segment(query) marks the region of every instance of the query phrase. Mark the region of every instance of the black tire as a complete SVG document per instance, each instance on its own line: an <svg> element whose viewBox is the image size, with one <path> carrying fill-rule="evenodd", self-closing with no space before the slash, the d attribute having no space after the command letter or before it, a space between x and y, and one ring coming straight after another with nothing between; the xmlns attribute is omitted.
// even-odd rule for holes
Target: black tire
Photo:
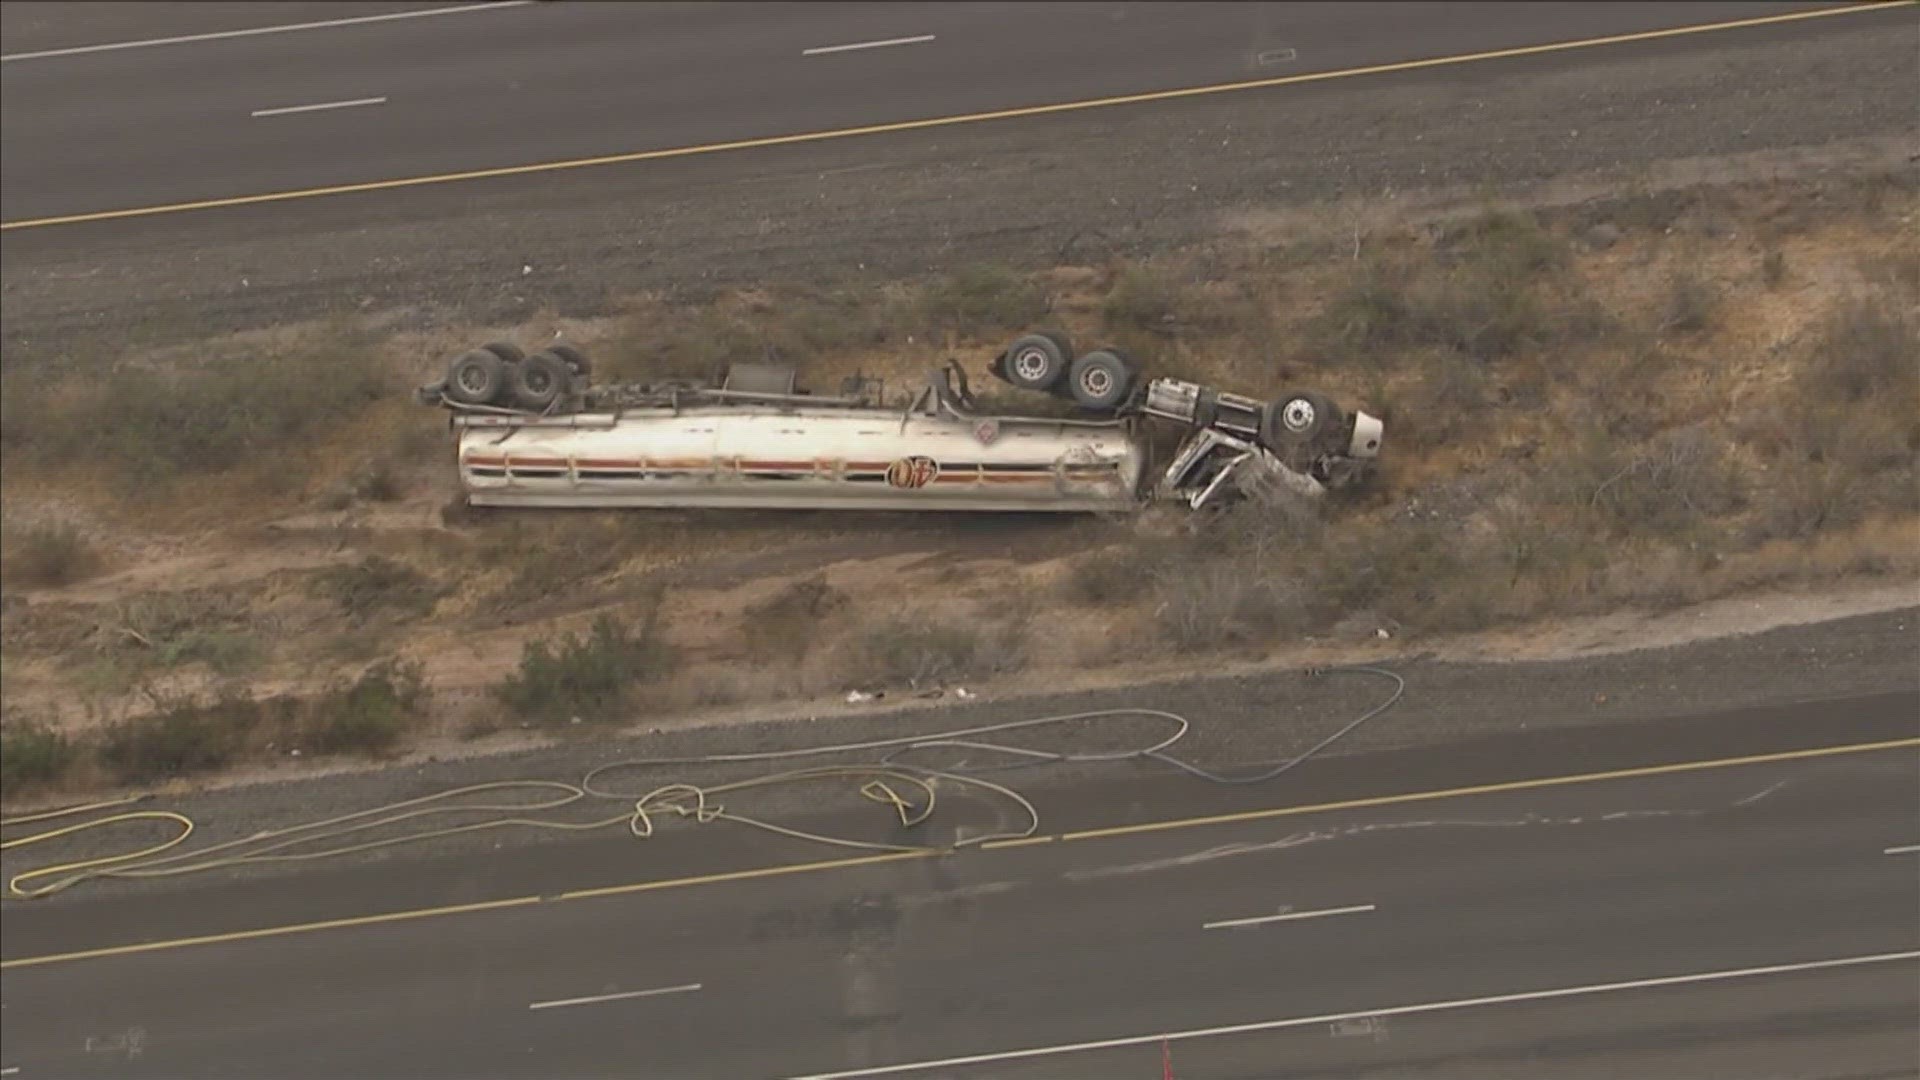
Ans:
<svg viewBox="0 0 1920 1080"><path fill-rule="evenodd" d="M472 405L495 404L507 389L507 366L496 353L480 348L461 355L451 363L445 385L447 396L457 402Z"/></svg>
<svg viewBox="0 0 1920 1080"><path fill-rule="evenodd" d="M1291 394L1268 403L1262 413L1260 433L1261 441L1268 449L1279 452L1312 444L1337 428L1341 419L1337 406L1324 395L1311 391Z"/></svg>
<svg viewBox="0 0 1920 1080"><path fill-rule="evenodd" d="M1135 363L1115 349L1100 349L1086 354L1073 361L1070 369L1068 390L1074 402L1084 409L1101 412L1114 412L1129 399L1136 385L1139 373Z"/></svg>
<svg viewBox="0 0 1920 1080"><path fill-rule="evenodd" d="M481 347L486 351L491 352L498 357L503 363L511 365L521 362L525 357L525 352L511 342L497 341L488 343Z"/></svg>
<svg viewBox="0 0 1920 1080"><path fill-rule="evenodd" d="M542 411L570 395L572 387L572 369L565 360L550 351L542 351L528 357L514 368L513 390L516 403L527 410Z"/></svg>
<svg viewBox="0 0 1920 1080"><path fill-rule="evenodd" d="M584 385L590 381L591 371L591 364L587 356L578 349L568 344L560 343L551 345L545 350L559 357L571 367L577 384Z"/></svg>
<svg viewBox="0 0 1920 1080"><path fill-rule="evenodd" d="M1037 333L1023 336L1012 342L1003 353L1001 376L1009 383L1018 388L1044 392L1053 390L1066 374L1072 361L1070 347L1064 335L1053 333Z"/></svg>

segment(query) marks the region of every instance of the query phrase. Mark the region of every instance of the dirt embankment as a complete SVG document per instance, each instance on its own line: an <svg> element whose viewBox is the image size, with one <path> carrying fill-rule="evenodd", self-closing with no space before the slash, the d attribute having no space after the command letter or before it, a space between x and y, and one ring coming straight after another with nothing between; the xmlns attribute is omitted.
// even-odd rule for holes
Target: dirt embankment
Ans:
<svg viewBox="0 0 1920 1080"><path fill-rule="evenodd" d="M555 726L710 715L871 691L1058 686L1087 678L1445 647L1520 653L1549 629L1732 597L1846 589L1862 611L1915 600L1920 329L1919 194L1910 171L1868 168L1640 191L1612 190L1530 206L1462 200L1241 214L1190 245L1155 256L980 269L877 286L733 289L700 303L636 293L613 315L417 329L389 314L286 326L148 350L117 369L5 370L4 700L9 797L192 775L298 752L304 761L439 745L506 746ZM688 373L771 352L799 363L813 386L861 369L899 382L953 352L975 369L1007 335L1040 322L1063 326L1083 345L1114 341L1165 371L1261 394L1307 382L1388 419L1388 450L1374 484L1320 513L1250 506L1194 537L1177 514L1123 524L749 514L441 516L451 492L440 422L400 401L402 384L431 377L443 357L487 338L577 340L611 377Z"/></svg>

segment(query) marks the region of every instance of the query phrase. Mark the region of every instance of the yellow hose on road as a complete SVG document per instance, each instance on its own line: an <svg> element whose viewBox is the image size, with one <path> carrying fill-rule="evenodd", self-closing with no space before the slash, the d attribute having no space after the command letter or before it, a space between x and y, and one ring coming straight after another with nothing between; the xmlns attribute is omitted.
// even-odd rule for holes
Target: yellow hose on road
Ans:
<svg viewBox="0 0 1920 1080"><path fill-rule="evenodd" d="M1274 767L1236 778L1212 773L1166 752L1191 729L1187 718L1157 709L1123 708L1038 717L928 734L788 750L619 761L593 768L578 783L524 778L471 785L169 854L195 832L195 823L183 813L161 810L121 812L0 841L0 851L10 851L136 821L164 821L179 827L173 837L124 853L37 867L13 874L0 898L18 900L43 898L91 880L160 878L255 864L312 861L492 829L511 828L580 832L624 826L633 838L653 838L658 816L667 815L702 824L726 821L801 840L867 851L932 853L1033 836L1039 832L1040 815L1033 803L1014 789L962 771L964 763L944 770L900 763L894 759L913 752L986 752L1015 760L1001 770L1044 764L1154 761L1217 784L1261 783L1283 774L1398 702L1406 687L1401 677L1383 669L1361 667L1335 670L1384 677L1395 685L1391 694L1302 753ZM992 830L939 845L907 845L820 834L729 811L722 796L776 786L833 780L852 781L860 799L891 808L900 828L917 828L934 816L940 784L1010 804L1026 820L1022 828ZM1063 724L1145 719L1169 725L1169 732L1127 751L1058 752L980 741L976 737ZM851 753L879 754L879 761L798 768L707 786L679 782L656 785L636 795L596 786L615 771L764 763ZM119 808L147 800L140 795L0 819L1 829ZM487 819L370 839L363 834L398 825L456 814L492 814ZM522 816L557 811L587 800L622 806L619 812L584 822ZM535 799L455 803L466 796L513 791L539 793Z"/></svg>
<svg viewBox="0 0 1920 1080"><path fill-rule="evenodd" d="M0 900L29 899L41 894L21 888L22 881L63 873L93 876L106 867L156 856L184 842L194 831L194 823L184 815L169 811L135 811L84 821L0 842L0 851L12 850L126 822L153 820L169 821L180 826L178 834L167 840L125 853L43 867L19 874L10 879ZM131 797L0 819L0 829L126 805L144 801L144 797Z"/></svg>

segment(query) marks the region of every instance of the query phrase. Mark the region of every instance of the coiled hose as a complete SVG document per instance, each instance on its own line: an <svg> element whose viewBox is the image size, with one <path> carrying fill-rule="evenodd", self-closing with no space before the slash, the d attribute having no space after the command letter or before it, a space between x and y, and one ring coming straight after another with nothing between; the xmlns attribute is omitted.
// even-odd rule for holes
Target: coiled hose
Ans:
<svg viewBox="0 0 1920 1080"><path fill-rule="evenodd" d="M1405 692L1404 678L1381 667L1346 667L1312 673L1369 675L1392 683L1391 693L1301 753L1275 766L1245 775L1225 776L1179 758L1169 752L1192 729L1187 717L1160 710L1128 707L1037 717L920 735L753 753L625 759L596 767L575 783L533 778L470 785L226 841L189 851L172 852L196 830L192 819L170 810L123 811L0 841L3 852L138 821L164 821L179 827L175 836L127 852L32 868L11 876L1 900L39 899L97 878L140 879L175 876L243 865L311 861L486 830L518 828L581 832L620 827L641 840L655 835L657 817L669 815L703 824L724 820L801 840L871 851L914 852L953 850L1037 834L1041 816L1031 801L1012 788L977 775L1049 764L1093 764L1148 760L1216 784L1256 784L1276 779L1399 703ZM815 833L729 811L722 798L751 790L824 781L853 782L861 798L891 808L901 827L912 828L933 817L940 782L1010 803L1026 821L1023 827L971 836L940 847L894 844ZM1054 752L984 740L1058 725L1141 718L1165 722L1169 732L1144 746L1107 752ZM881 755L875 763L805 766L717 784L668 783L637 792L615 790L611 778L622 772L735 764L765 764L861 753ZM935 769L902 761L906 754L957 749L1011 758L996 767ZM150 796L137 796L0 819L0 829L134 806ZM556 811L590 799L621 805L619 812L592 820L571 822L523 815ZM364 835L400 824L471 813L494 817L371 839ZM460 803L467 796L530 793L533 799Z"/></svg>

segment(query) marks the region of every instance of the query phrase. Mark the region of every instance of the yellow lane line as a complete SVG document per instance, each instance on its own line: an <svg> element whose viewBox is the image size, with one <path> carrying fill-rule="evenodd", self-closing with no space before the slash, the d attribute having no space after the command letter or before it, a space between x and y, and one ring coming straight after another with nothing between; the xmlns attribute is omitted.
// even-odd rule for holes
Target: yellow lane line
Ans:
<svg viewBox="0 0 1920 1080"><path fill-rule="evenodd" d="M533 905L542 902L538 895L515 898L410 910L205 935L23 958L0 962L0 968L28 967L54 963L141 953L296 934L306 932L387 924L432 917Z"/></svg>
<svg viewBox="0 0 1920 1080"><path fill-rule="evenodd" d="M0 961L2 970L249 940L323 930L351 928L530 905L861 867L929 857L941 853L928 849L768 867L565 892L549 898L534 896L411 910L156 941ZM1057 837L1038 837L992 845L998 847L1091 839L1355 809L1654 776L1908 748L1920 748L1920 737L1695 761L1348 800L1067 833Z"/></svg>
<svg viewBox="0 0 1920 1080"><path fill-rule="evenodd" d="M1052 835L1042 835L1036 836L989 841L979 844L980 848L984 850L993 850L1029 846L1054 842L1060 837Z"/></svg>
<svg viewBox="0 0 1920 1080"><path fill-rule="evenodd" d="M939 853L930 849L887 853L816 862L763 867L684 878L659 880L564 892L555 897L557 902L736 881L757 879L837 869L861 867L911 859L923 858Z"/></svg>
<svg viewBox="0 0 1920 1080"><path fill-rule="evenodd" d="M1663 765L1479 785L1442 790L1354 799L1306 806L1269 809L1081 831L1061 834L1061 841L1107 838L1203 826L1239 823L1321 812L1378 807L1479 795L1498 794L1605 781L1657 776L1902 748L1920 748L1920 737Z"/></svg>
<svg viewBox="0 0 1920 1080"><path fill-rule="evenodd" d="M1520 57L1867 12L1915 4L1916 0L1881 0L1877 2L1711 23L1321 72L956 115L610 155L212 199L153 206L0 222L0 231L128 218L566 170L786 145L1151 102Z"/></svg>

